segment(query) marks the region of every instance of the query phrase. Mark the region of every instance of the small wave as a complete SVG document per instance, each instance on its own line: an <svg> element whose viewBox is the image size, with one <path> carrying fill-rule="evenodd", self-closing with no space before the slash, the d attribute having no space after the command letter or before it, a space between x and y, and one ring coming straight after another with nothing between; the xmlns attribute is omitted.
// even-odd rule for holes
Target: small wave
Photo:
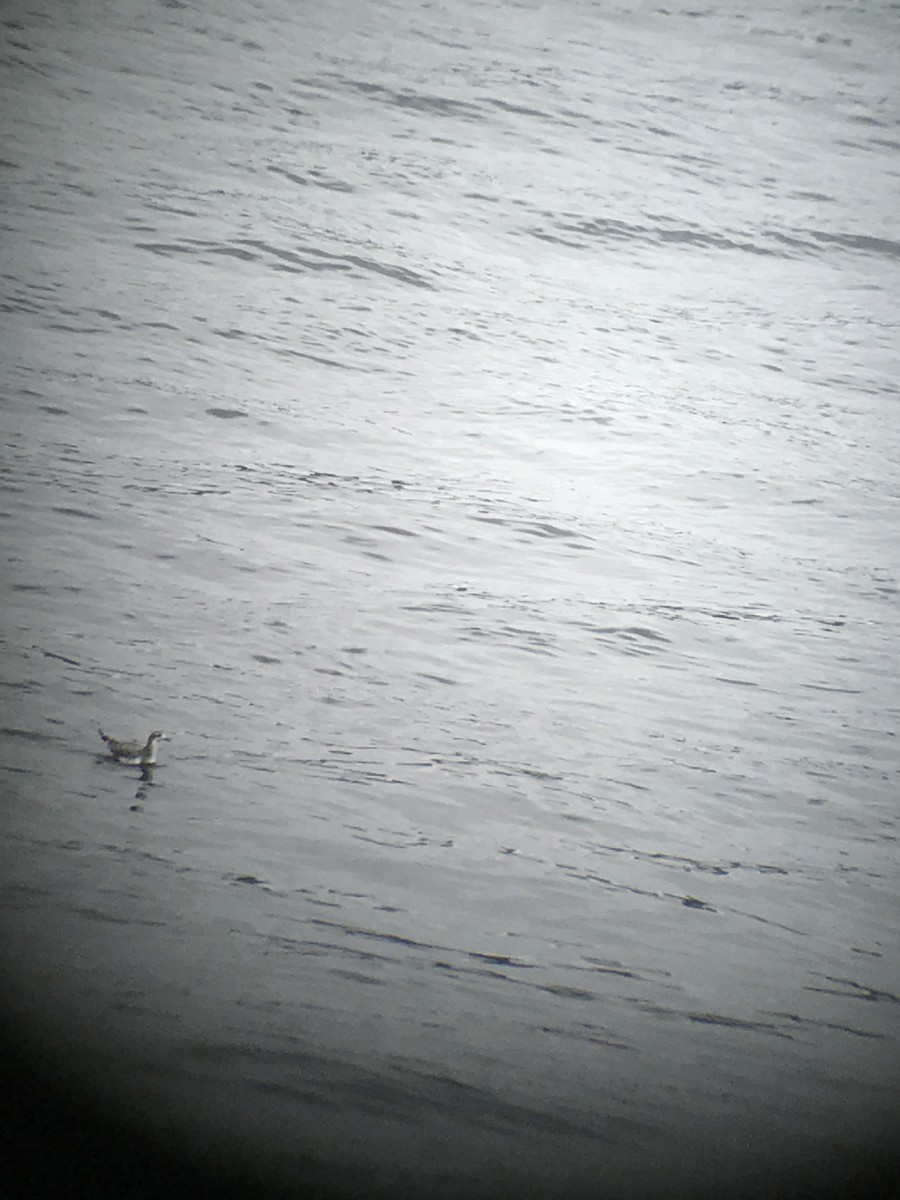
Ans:
<svg viewBox="0 0 900 1200"><path fill-rule="evenodd" d="M703 1024L724 1026L730 1028L769 1034L773 1036L793 1040L792 1035L772 1023L731 1017L721 1014L705 1012L693 1012L685 1014L690 1021Z"/></svg>
<svg viewBox="0 0 900 1200"><path fill-rule="evenodd" d="M797 256L817 255L824 247L833 246L856 253L873 254L893 260L900 258L900 242L866 234L840 233L809 229L782 230L769 228L756 231L710 231L695 227L636 224L612 218L582 218L578 219L552 219L547 226L533 227L527 231L538 239L576 249L591 249L595 243L627 242L640 244L682 246L689 250L732 251L767 256L783 255L786 251Z"/></svg>
<svg viewBox="0 0 900 1200"><path fill-rule="evenodd" d="M239 239L229 244L186 238L176 242L137 242L134 247L164 257L192 254L224 256L251 263L266 258L273 259L272 268L300 274L312 271L339 271L352 273L354 269L364 273L377 275L423 289L434 290L436 286L424 274L402 265L384 262L357 254L341 254L309 246L302 247L302 252L287 249L256 239Z"/></svg>
<svg viewBox="0 0 900 1200"><path fill-rule="evenodd" d="M335 75L331 78L340 86L393 106L404 109L411 109L430 116L451 117L462 117L468 119L480 119L483 115L480 107L468 101L457 100L445 96L408 90L399 91L379 84L361 80L348 79L343 76Z"/></svg>
<svg viewBox="0 0 900 1200"><path fill-rule="evenodd" d="M314 168L305 176L277 166L269 166L270 173L279 175L300 186L315 186L326 190L350 193L355 190L352 185L342 180L331 177L325 177Z"/></svg>

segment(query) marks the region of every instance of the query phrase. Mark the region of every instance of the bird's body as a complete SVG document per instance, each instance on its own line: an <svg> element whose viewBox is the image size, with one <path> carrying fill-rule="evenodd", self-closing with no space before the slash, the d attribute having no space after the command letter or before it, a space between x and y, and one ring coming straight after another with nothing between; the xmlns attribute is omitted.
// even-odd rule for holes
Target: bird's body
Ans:
<svg viewBox="0 0 900 1200"><path fill-rule="evenodd" d="M100 729L99 734L107 746L112 757L118 762L128 765L152 766L156 761L157 743L161 740L170 740L168 735L160 731L153 731L143 745L140 741L122 740L109 735Z"/></svg>

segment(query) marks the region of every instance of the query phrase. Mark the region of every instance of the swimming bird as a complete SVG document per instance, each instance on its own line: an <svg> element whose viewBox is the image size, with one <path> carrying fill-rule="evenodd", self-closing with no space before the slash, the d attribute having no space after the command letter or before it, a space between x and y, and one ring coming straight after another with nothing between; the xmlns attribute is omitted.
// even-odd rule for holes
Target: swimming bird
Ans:
<svg viewBox="0 0 900 1200"><path fill-rule="evenodd" d="M121 740L107 734L99 728L100 736L106 744L112 757L118 762L128 765L152 766L156 762L157 744L160 740L171 740L170 735L158 730L151 732L145 744L135 740Z"/></svg>

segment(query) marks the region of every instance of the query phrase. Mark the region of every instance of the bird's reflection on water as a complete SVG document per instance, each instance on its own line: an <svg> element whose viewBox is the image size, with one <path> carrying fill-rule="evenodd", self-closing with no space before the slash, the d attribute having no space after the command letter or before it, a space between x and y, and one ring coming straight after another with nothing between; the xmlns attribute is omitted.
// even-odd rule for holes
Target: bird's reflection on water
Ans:
<svg viewBox="0 0 900 1200"><path fill-rule="evenodd" d="M142 803L147 797L149 788L155 786L154 775L154 766L151 764L145 764L141 766L139 783L135 793L135 803L131 806L131 811L140 811L142 807Z"/></svg>

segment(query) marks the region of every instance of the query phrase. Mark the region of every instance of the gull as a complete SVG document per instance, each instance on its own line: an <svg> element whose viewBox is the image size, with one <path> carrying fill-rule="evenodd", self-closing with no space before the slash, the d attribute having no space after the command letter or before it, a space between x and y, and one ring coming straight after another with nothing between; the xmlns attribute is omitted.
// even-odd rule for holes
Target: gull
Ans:
<svg viewBox="0 0 900 1200"><path fill-rule="evenodd" d="M128 765L152 766L156 762L157 744L160 740L171 740L170 735L158 730L151 732L145 744L135 740L121 740L106 733L99 728L100 736L106 744L112 757L118 762Z"/></svg>

